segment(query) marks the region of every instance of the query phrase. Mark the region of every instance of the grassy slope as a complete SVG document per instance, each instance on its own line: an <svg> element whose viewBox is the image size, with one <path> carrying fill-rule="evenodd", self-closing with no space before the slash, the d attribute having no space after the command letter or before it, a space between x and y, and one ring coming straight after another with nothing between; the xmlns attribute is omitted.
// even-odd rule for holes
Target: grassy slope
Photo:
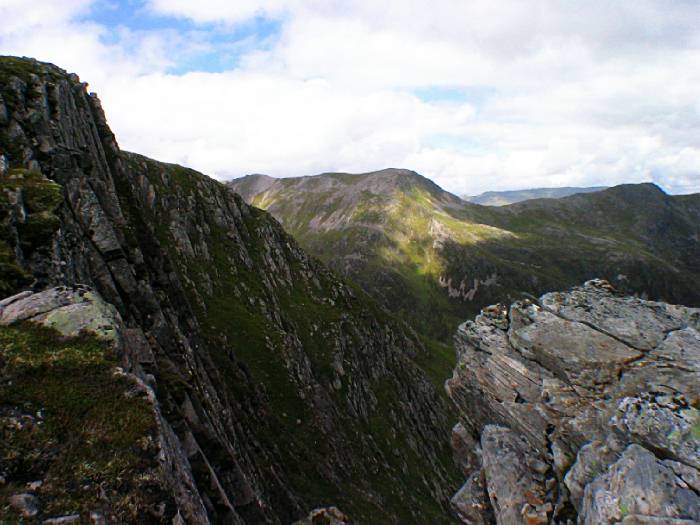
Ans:
<svg viewBox="0 0 700 525"><path fill-rule="evenodd" d="M697 303L700 299L700 252L697 244L699 203L693 196L669 197L652 185L631 185L559 199L541 199L500 208L484 207L463 202L416 175L405 176L402 183L386 185L384 193L356 191L355 199L342 198L362 181L378 174L348 176L343 185L318 193L305 179L282 179L252 199L253 204L270 210L309 251L357 281L361 286L422 333L447 342L457 324L488 303L516 298L521 292L535 293L566 287L597 275L613 279L622 273L628 278L618 284L673 302ZM474 278L482 281L475 294L450 297L438 283L442 276L443 283L451 277L453 289L464 283L463 293L474 288ZM482 284L492 275L498 280L487 287Z"/></svg>
<svg viewBox="0 0 700 525"><path fill-rule="evenodd" d="M379 471L367 478L352 472L341 473L341 477L355 479L353 483L344 482L344 491L313 474L316 467L321 467L331 445L318 431L316 417L299 396L298 390L285 366L282 335L259 305L271 300L255 267L265 267L264 235L270 224L269 214L251 207L251 216L246 219L247 250L254 262L251 268L232 263L231 254L239 249L215 221L208 221L207 244L214 262L205 266L184 258L175 248L176 242L169 227L171 217L162 206L154 206L145 220L154 226L160 242L178 265L176 269L186 284L198 318L214 348L218 345L234 348L254 381L263 387L276 419L274 425L261 424L255 437L265 448L276 451L282 464L289 467L295 488L314 506L335 505L362 522L371 523L389 522L387 515L399 516L402 523L430 522L442 523L448 520L444 510L427 494L422 480L425 466L403 439L391 430L387 415L398 403L394 385L383 380L373 386L381 394L368 422L348 421L344 431L355 451L355 457L364 457L360 435L370 435L379 444L391 466L391 472ZM306 288L301 281L295 279L291 290L276 289L280 310L298 333L317 379L331 381L333 372L323 331L341 324L363 323L368 315L386 323L395 322L369 299L356 301L356 305L333 304L327 300L337 282L334 276L321 274L317 275L324 290L320 297ZM145 174L159 197L177 191L172 202L184 200L195 193L199 184L211 184L210 180L195 171L129 154L126 159L131 169L143 171L135 162L146 162L147 170ZM427 370L440 395L444 396L442 384L453 364L452 352L442 349L435 361L422 354ZM240 400L250 396L227 355L214 353L213 357L230 391ZM440 456L443 468L458 481L446 440ZM400 451L401 459L410 458L408 472L403 474L394 450ZM214 284L213 293L200 302L205 283L210 278ZM342 389L334 393L339 404L346 403L347 392L344 384ZM395 484L397 473L402 480L401 487ZM166 186L163 182L163 174L171 180ZM138 212L132 208L130 222ZM371 495L379 491L380 498ZM355 290L360 297L365 293Z"/></svg>
<svg viewBox="0 0 700 525"><path fill-rule="evenodd" d="M41 502L41 513L36 520L52 516L99 511L120 522L135 522L142 519L157 524L156 505L169 500L161 485L155 437L157 428L152 408L145 398L131 393L133 386L128 378L112 374L117 361L105 344L90 335L66 340L53 330L27 324L0 328L0 464L3 474L10 482L0 486L0 523L13 523L18 517L9 507L7 496L26 490L25 483L44 480L36 492Z"/></svg>
<svg viewBox="0 0 700 525"><path fill-rule="evenodd" d="M407 319L414 328L433 339L450 340L454 328L466 318L462 300L450 298L437 283L446 270L441 246L435 244L436 236L455 240L466 245L473 245L484 239L496 239L509 234L499 229L453 218L452 201L444 202L444 193L435 185L415 185L412 180L385 194L364 190L355 196L351 187L364 176L333 174L336 187L329 189L325 184L320 191L307 181L302 192L296 187L295 179L281 179L277 188L257 195L251 203L269 211L281 220L286 229L292 233L308 251L318 256L337 271L347 274L394 312ZM343 224L326 226L338 216L347 218ZM473 308L468 313L476 313L479 309Z"/></svg>

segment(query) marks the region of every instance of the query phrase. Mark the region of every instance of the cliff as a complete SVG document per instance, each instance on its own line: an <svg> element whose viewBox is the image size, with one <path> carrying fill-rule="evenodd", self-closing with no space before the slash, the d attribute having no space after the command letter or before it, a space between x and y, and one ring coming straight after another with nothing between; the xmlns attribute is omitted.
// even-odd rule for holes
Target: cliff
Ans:
<svg viewBox="0 0 700 525"><path fill-rule="evenodd" d="M467 480L451 502L466 523L531 524L544 523L591 525L605 523L644 524L692 524L700 519L700 310L619 295L606 281L595 280L567 292L546 294L538 300L516 302L508 308L498 305L486 309L474 320L460 326L456 339L460 362L445 387L461 412L460 423L452 430L456 453Z"/></svg>
<svg viewBox="0 0 700 525"><path fill-rule="evenodd" d="M32 452L44 457L30 471L3 461L2 516L16 516L29 502L38 508L27 520L99 514L111 522L170 523L288 523L308 515L316 507L336 505L359 523L449 523L446 502L457 481L449 450L450 407L416 362L430 360L430 354L414 333L304 253L269 214L248 206L231 189L194 171L120 151L97 99L76 76L34 60L5 57L0 58L0 220L0 284L4 296L26 291L8 301L6 307L23 310L4 331L3 380L0 392L3 418L23 417L24 401L6 385L20 375L38 390L36 381L7 364L7 352L31 330L26 323L66 318L69 326L78 326L84 294L109 306L117 341L85 350L80 333L50 334L64 325L52 323L25 345L33 348L47 340L63 341L77 357L71 368L78 378L85 354L93 356L102 378L117 366L127 378L114 387L110 409L98 410L105 397L55 386L54 401L73 394L83 411L58 411L69 418L55 434L46 434L45 447L6 421L5 457ZM85 424L89 435L96 422L75 416L88 410L104 423L100 463L118 453L117 442L128 448L138 445L116 431L131 424L123 412L133 382L148 400L142 409L142 426L133 431L152 440L125 469L117 491L102 486L106 475L89 477L57 439L68 439L89 446L76 431ZM130 468L141 463L154 473L142 506L142 482ZM30 401L32 414L49 411L46 394L37 391ZM72 465L63 478L56 477L57 465ZM86 322L87 331L99 331L101 324ZM78 380L66 375L67 385Z"/></svg>

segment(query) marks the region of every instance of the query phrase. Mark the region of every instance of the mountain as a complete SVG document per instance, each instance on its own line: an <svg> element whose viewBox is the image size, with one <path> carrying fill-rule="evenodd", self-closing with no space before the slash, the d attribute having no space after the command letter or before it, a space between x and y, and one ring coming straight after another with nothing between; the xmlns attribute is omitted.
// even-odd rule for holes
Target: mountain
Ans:
<svg viewBox="0 0 700 525"><path fill-rule="evenodd" d="M592 193L578 194L558 199L538 199L501 207L482 206L465 202L413 171L389 169L365 174L332 173L309 177L274 179L254 175L231 181L227 184L255 206L268 210L309 251L342 275L348 276L387 308L405 319L421 333L448 342L460 321L478 313L481 306L568 287L595 277L604 277L626 291L681 304L700 304L700 195L670 196L653 184L624 185Z"/></svg>
<svg viewBox="0 0 700 525"><path fill-rule="evenodd" d="M332 174L280 181L256 175L237 182L247 198L269 208L294 232L300 244L267 212L249 205L229 187L190 169L120 150L97 98L77 76L36 60L0 57L0 523L279 524L413 524L482 523L515 524L688 523L698 522L700 310L620 295L609 282L595 280L572 290L485 308L473 321L461 322L488 297L519 296L598 272L612 275L619 286L679 302L698 302L700 195L670 197L653 185L625 185L595 193L494 208L466 203L413 171L391 170L359 175ZM306 245L421 330L417 333L358 287L304 251ZM450 350L426 336L442 336L458 318L456 367Z"/></svg>
<svg viewBox="0 0 700 525"><path fill-rule="evenodd" d="M559 198L581 193L588 193L600 191L608 188L604 186L597 186L595 187L567 187L545 188L537 188L520 190L502 191L488 191L475 196L462 196L463 200L477 204L492 206L502 206L528 200L544 198Z"/></svg>
<svg viewBox="0 0 700 525"><path fill-rule="evenodd" d="M359 523L451 523L446 503L459 482L448 441L453 414L441 386L455 358L427 347L413 331L306 253L269 213L249 206L228 187L197 172L120 150L97 98L76 75L31 59L0 57L0 290L0 367L0 522L77 522L205 524L292 523L316 508L335 506L342 510L314 511L311 516L349 515Z"/></svg>

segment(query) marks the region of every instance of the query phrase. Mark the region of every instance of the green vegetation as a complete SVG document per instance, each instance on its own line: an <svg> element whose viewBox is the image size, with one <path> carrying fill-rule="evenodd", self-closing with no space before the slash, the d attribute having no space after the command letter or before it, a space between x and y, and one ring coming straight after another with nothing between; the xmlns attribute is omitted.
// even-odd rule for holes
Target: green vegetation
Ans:
<svg viewBox="0 0 700 525"><path fill-rule="evenodd" d="M359 327L378 321L391 325L397 323L356 288L354 300L344 294L341 282L314 261L306 262L287 237L262 210L249 209L233 224L225 224L197 204L204 200L217 202L223 206L234 197L226 189L193 171L128 154L125 159L130 170L145 175L154 192L156 204L167 200L167 206L138 207L127 197L130 187L119 188L131 224L147 223L155 231L159 244L171 256L209 343L217 370L234 399L252 399L256 395L250 388L262 390L272 412L257 423L254 438L265 450L273 451L279 465L283 465L296 494L303 494L309 508L334 504L358 520L370 523L389 521L389 516L399 516L403 523L416 523L415 504L421 507L420 517L434 523L448 522L445 510L433 499L423 479L432 467L414 453L401 432L391 438L391 448L386 448L389 416L398 404L398 383L377 383L369 385L379 400L366 423L345 413L350 377L343 378L339 389L331 386L335 376L332 351L336 340L343 340L358 353L378 351L381 345ZM312 410L314 390L307 390L288 365L307 358L314 378L329 390L339 411L330 412L333 430L324 429L322 416ZM341 484L328 481L328 470L337 456L336 445L344 447L351 457L360 458L349 470L334 472ZM445 438L440 457L441 467L456 487L459 479L450 456L446 423ZM433 368L433 380L442 396L443 387L437 376L446 372L452 357L443 346ZM388 468L366 462L371 445L370 437L381 446ZM206 245L210 259L204 262L201 254L186 255L181 237L184 231L193 247ZM279 276L264 273L274 259L290 269L279 268ZM189 220L176 224L172 210L187 209ZM367 480L367 468L379 470ZM245 363L245 379L241 374L241 363ZM244 246L237 238L238 234L246 240ZM170 379L158 377L159 384ZM303 357L294 353L303 348Z"/></svg>
<svg viewBox="0 0 700 525"><path fill-rule="evenodd" d="M652 184L623 186L567 198L532 201L505 207L485 207L463 202L415 173L389 171L360 175L328 175L280 180L252 201L275 215L306 249L340 273L352 278L376 299L426 337L448 343L458 324L474 315L485 305L519 299L525 293L533 295L568 287L594 277L608 278L625 292L639 292L673 303L700 304L700 273L696 262L700 257L698 219L700 201L692 196L667 196Z"/></svg>
<svg viewBox="0 0 700 525"><path fill-rule="evenodd" d="M7 484L0 486L0 523L14 523L18 518L6 503L11 494L25 491L27 483L42 481L36 492L43 517L95 511L113 514L118 521L133 522L141 519L167 499L159 477L154 413L147 399L137 391L131 380L113 372L117 362L106 344L89 334L66 340L53 330L29 324L0 328L0 433L0 461ZM158 522L155 514L149 517L150 522Z"/></svg>
<svg viewBox="0 0 700 525"><path fill-rule="evenodd" d="M60 221L55 212L63 201L62 188L39 173L21 169L11 169L0 181L0 293L3 297L11 294L30 282L31 278L17 262L16 250L20 249L26 258L36 250L45 249L49 240L60 227Z"/></svg>
<svg viewBox="0 0 700 525"><path fill-rule="evenodd" d="M14 76L25 82L29 80L31 75L56 75L58 68L30 59L11 56L6 56L0 55L0 86L6 86L10 78Z"/></svg>
<svg viewBox="0 0 700 525"><path fill-rule="evenodd" d="M438 391L442 394L446 396L444 388L445 381L452 376L452 373L457 363L456 354L452 346L431 339L423 336L423 341L428 351L416 359L416 362L422 369Z"/></svg>

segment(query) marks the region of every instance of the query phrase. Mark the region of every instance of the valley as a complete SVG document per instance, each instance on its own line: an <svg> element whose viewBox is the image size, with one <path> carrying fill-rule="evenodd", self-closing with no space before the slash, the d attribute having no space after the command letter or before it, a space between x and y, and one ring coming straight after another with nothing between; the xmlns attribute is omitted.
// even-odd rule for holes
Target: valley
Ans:
<svg viewBox="0 0 700 525"><path fill-rule="evenodd" d="M624 185L592 193L578 194L559 199L538 199L501 207L483 206L463 201L415 172L389 169L365 174L325 174L307 177L274 179L254 174L228 183L253 205L268 210L312 254L317 256L334 270L358 283L366 292L428 337L449 343L458 324L487 305L569 287L595 277L607 278L622 290L665 301L693 305L700 304L700 195L669 196L652 184Z"/></svg>
<svg viewBox="0 0 700 525"><path fill-rule="evenodd" d="M668 195L653 184L623 185L592 192L492 207L466 202L413 171L392 169L362 174L328 173L311 177L276 179L258 174L223 183L189 168L121 150L98 98L76 74L34 59L4 56L0 58L0 522L30 524L297 525L474 524L493 525L698 523L700 501L700 195Z"/></svg>

